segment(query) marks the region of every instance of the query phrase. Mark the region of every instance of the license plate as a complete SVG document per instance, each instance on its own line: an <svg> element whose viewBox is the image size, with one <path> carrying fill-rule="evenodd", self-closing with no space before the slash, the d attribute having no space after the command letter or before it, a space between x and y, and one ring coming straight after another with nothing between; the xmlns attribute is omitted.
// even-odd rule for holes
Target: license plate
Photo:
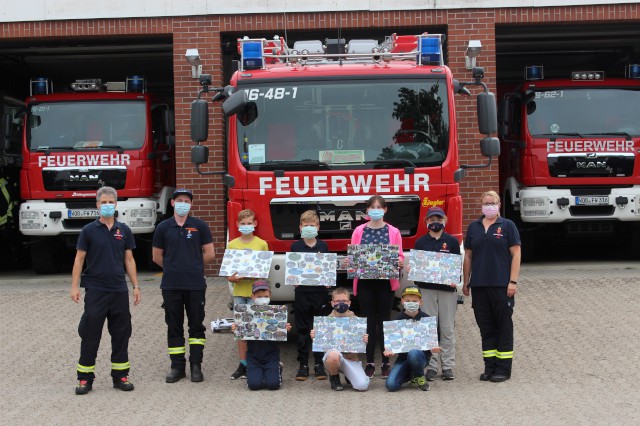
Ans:
<svg viewBox="0 0 640 426"><path fill-rule="evenodd" d="M68 210L68 218L93 218L98 216L99 214L98 210L84 209L78 209L74 210Z"/></svg>
<svg viewBox="0 0 640 426"><path fill-rule="evenodd" d="M609 196L581 196L579 197L575 197L575 205L609 205Z"/></svg>

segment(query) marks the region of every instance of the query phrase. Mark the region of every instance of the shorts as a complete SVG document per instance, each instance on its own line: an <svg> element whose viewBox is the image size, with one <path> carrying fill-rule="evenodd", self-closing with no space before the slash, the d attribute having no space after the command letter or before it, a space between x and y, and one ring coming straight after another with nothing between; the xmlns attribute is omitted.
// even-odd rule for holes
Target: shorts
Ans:
<svg viewBox="0 0 640 426"><path fill-rule="evenodd" d="M342 372L351 383L353 389L360 391L367 391L370 379L365 373L361 361L347 360L342 353L339 353L340 359L340 363L339 372ZM335 351L329 351L324 354L323 361L326 366L326 360L329 354Z"/></svg>
<svg viewBox="0 0 640 426"><path fill-rule="evenodd" d="M234 305L241 304L251 305L254 303L252 298L251 297L233 296L233 301Z"/></svg>

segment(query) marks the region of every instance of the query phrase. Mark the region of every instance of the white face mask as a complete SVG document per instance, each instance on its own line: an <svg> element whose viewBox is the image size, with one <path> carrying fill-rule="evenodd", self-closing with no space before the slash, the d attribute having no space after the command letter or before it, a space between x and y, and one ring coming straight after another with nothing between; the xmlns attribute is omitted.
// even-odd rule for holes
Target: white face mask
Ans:
<svg viewBox="0 0 640 426"><path fill-rule="evenodd" d="M419 310L419 302L411 301L406 301L408 302L403 302L404 309L409 312L414 312Z"/></svg>
<svg viewBox="0 0 640 426"><path fill-rule="evenodd" d="M270 298L268 297L259 297L254 299L254 304L259 305L269 305L270 301Z"/></svg>

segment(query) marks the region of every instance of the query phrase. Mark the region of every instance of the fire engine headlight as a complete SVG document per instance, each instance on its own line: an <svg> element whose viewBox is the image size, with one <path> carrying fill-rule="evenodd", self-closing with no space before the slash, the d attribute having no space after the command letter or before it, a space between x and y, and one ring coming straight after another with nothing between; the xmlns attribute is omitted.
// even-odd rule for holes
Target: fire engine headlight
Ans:
<svg viewBox="0 0 640 426"><path fill-rule="evenodd" d="M23 220L39 220L40 218L40 212L34 211L24 211L20 212L20 219Z"/></svg>
<svg viewBox="0 0 640 426"><path fill-rule="evenodd" d="M547 197L537 197L535 198L524 198L520 200L521 208L521 213L523 217L530 217L549 216L549 203Z"/></svg>

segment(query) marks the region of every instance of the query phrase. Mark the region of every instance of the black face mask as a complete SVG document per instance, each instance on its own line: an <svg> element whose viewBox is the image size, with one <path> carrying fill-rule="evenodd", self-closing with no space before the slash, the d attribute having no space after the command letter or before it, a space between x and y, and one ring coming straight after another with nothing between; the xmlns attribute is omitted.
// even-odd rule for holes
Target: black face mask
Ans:
<svg viewBox="0 0 640 426"><path fill-rule="evenodd" d="M333 306L333 308L336 312L340 313L344 313L349 310L349 305L346 303L344 303L340 302L342 303L337 303L337 304Z"/></svg>
<svg viewBox="0 0 640 426"><path fill-rule="evenodd" d="M445 224L440 222L433 222L428 224L428 229L433 232L439 232L443 230L445 226Z"/></svg>

